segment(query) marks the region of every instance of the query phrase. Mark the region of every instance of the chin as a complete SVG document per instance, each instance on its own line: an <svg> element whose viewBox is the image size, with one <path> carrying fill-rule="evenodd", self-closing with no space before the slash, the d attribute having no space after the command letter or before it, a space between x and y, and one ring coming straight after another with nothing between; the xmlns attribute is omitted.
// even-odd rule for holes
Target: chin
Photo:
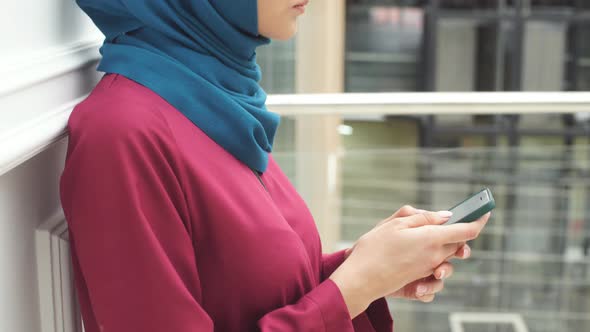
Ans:
<svg viewBox="0 0 590 332"><path fill-rule="evenodd" d="M294 37L296 33L296 31L291 32L293 33L288 33L279 35L274 38L271 38L271 39L283 41L286 41Z"/></svg>
<svg viewBox="0 0 590 332"><path fill-rule="evenodd" d="M264 36L269 38L273 40L277 40L284 41L288 40L292 38L296 35L297 31L297 26L296 22L288 26L281 27L281 29L275 29L267 34L261 34Z"/></svg>

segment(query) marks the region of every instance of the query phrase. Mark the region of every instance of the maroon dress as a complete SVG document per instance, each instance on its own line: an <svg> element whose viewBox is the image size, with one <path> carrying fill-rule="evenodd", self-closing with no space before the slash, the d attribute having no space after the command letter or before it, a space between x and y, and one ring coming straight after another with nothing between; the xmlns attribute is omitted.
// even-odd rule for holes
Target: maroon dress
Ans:
<svg viewBox="0 0 590 332"><path fill-rule="evenodd" d="M392 331L393 324L385 299L376 300L364 313L351 320L340 290L328 277L344 261L344 251L322 256L320 239L313 219L306 205L270 154L268 168L261 177L266 189L251 170L213 141L181 113L148 88L118 74L109 74L104 76L89 96L75 108L68 121L69 137L66 165L60 180L60 196L69 229L74 277L86 332L108 332L289 331Z"/></svg>

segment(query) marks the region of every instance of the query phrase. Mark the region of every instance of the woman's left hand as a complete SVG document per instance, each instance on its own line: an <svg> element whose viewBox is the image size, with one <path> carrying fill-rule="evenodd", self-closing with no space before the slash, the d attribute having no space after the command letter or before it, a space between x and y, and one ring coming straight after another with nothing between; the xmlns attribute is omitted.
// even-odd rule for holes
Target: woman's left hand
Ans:
<svg viewBox="0 0 590 332"><path fill-rule="evenodd" d="M444 280L453 274L453 265L447 260L437 267L432 275L428 277L411 282L397 291L389 295L396 298L401 298L420 301L427 303L433 301L437 292L443 291L444 285ZM376 227L378 227L389 220L396 218L405 217L419 213L426 212L407 205L398 210L390 217L380 222ZM469 257L471 252L470 248L465 242L451 258L456 258L465 259ZM346 250L345 257L348 257L354 249L354 246Z"/></svg>
<svg viewBox="0 0 590 332"><path fill-rule="evenodd" d="M436 294L444 289L444 279L452 275L453 271L452 263L446 262L439 266L439 271L444 266L445 275L441 278L437 278L434 274L428 277L412 282L395 292L389 295L390 297L399 298L422 301L426 303L434 300Z"/></svg>

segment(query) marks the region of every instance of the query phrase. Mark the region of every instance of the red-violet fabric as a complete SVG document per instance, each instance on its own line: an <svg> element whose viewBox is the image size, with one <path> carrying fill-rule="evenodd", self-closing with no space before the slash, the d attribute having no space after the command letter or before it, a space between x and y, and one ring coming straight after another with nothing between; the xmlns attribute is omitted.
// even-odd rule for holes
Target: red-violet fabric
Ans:
<svg viewBox="0 0 590 332"><path fill-rule="evenodd" d="M68 225L75 284L86 332L97 332L298 331L370 332L392 331L393 324L385 299L375 300L364 313L351 320L340 290L328 277L344 261L344 251L323 256L319 236L313 218L304 202L270 154L268 168L261 176L268 192L249 168L213 141L182 114L151 90L121 75L107 73L86 99L76 106L68 121L69 138L65 169L60 178L60 197Z"/></svg>

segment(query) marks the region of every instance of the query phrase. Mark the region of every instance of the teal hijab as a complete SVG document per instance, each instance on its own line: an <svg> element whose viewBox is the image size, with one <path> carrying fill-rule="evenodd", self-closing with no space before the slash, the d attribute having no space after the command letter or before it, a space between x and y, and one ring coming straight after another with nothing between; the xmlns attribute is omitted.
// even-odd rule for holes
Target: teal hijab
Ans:
<svg viewBox="0 0 590 332"><path fill-rule="evenodd" d="M266 94L259 85L261 71L256 62L256 48L271 41L258 33L257 0L77 0L77 4L85 11L106 37L101 49L102 59L97 69L104 72L121 74L151 89L176 108L218 144L249 167L261 172L266 170L268 162L268 153L272 151L273 140L280 121L280 116L267 110L265 105Z"/></svg>

